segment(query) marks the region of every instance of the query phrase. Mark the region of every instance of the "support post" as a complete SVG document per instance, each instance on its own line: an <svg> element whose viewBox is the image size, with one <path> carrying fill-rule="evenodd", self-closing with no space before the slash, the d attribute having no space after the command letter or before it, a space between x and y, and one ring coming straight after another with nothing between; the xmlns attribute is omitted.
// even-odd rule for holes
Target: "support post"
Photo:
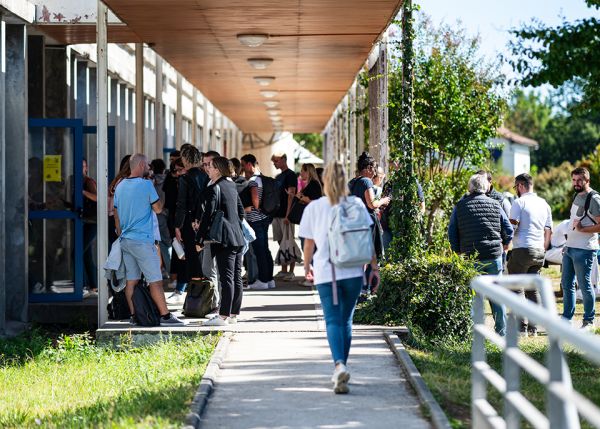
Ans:
<svg viewBox="0 0 600 429"><path fill-rule="evenodd" d="M156 152L155 157L163 159L164 133L165 126L164 122L163 91L163 59L156 53L155 60L155 82L156 88L155 111L155 118Z"/></svg>
<svg viewBox="0 0 600 429"><path fill-rule="evenodd" d="M143 43L135 43L135 64L136 68L135 77L136 80L135 85L135 108L136 116L135 135L136 137L135 152L140 153L145 153L144 150L144 98L143 75Z"/></svg>
<svg viewBox="0 0 600 429"><path fill-rule="evenodd" d="M207 98L203 95L203 116L202 139L202 152L207 152L209 147L209 141L210 137L209 128L209 121L208 102Z"/></svg>
<svg viewBox="0 0 600 429"><path fill-rule="evenodd" d="M182 77L180 73L177 73L176 88L176 101L175 124L175 146L178 150L183 143L183 137L182 133L183 129L182 103Z"/></svg>
<svg viewBox="0 0 600 429"><path fill-rule="evenodd" d="M108 110L107 53L107 20L108 10L102 1L97 0L97 24L96 28L97 58L97 95L96 99L97 127L97 195L102 196L108 195ZM97 254L98 272L97 276L98 294L98 327L103 326L108 320L107 308L108 298L108 289L104 287L105 281L101 267L107 257L109 243L107 239L108 235L107 200L104 196L97 200ZM142 105L138 105L137 110L143 109ZM137 88L143 92L144 88ZM138 139L136 145L140 145Z"/></svg>
<svg viewBox="0 0 600 429"><path fill-rule="evenodd" d="M198 128L197 113L197 97L198 91L194 86L192 93L192 120L191 141L192 145L198 147L198 143L197 139L198 135L197 128Z"/></svg>
<svg viewBox="0 0 600 429"><path fill-rule="evenodd" d="M0 285L6 285L5 266L7 236L5 228L6 210L6 151L5 128L5 102L6 104L5 91L6 55L5 46L6 28L4 20L0 16ZM7 317L6 306L6 286L0 288L0 336L6 335L6 321Z"/></svg>
<svg viewBox="0 0 600 429"><path fill-rule="evenodd" d="M357 159L357 143L356 139L357 125L357 116L356 112L357 104L356 105L357 97L357 83L356 80L350 90L349 103L350 126L349 135L349 162L350 166L348 171L350 172L354 170L356 165Z"/></svg>
<svg viewBox="0 0 600 429"><path fill-rule="evenodd" d="M5 247L12 257L10 267L6 267L4 283L6 310L3 316L9 320L27 322L28 281L27 283L28 263L28 208L27 199L29 192L27 175L29 154L27 141L28 129L28 76L26 50L26 26L21 24L4 24L5 36L5 52L2 66L5 74L4 108L5 122L5 141L10 143L10 162L6 162L3 170L6 190L18 190L18 192L7 192L4 197Z"/></svg>
<svg viewBox="0 0 600 429"><path fill-rule="evenodd" d="M357 101L358 109L361 113L357 117L357 154L361 155L365 148L365 115L364 111L365 107L365 90L362 85L358 84L357 87Z"/></svg>

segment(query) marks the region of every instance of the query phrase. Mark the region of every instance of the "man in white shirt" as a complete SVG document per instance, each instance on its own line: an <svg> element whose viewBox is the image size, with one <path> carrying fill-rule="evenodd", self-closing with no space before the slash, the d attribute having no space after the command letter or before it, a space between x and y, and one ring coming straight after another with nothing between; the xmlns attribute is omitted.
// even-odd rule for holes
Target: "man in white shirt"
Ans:
<svg viewBox="0 0 600 429"><path fill-rule="evenodd" d="M518 197L511 206L509 220L516 227L513 239L513 249L507 265L509 274L539 274L544 262L545 251L549 248L552 231L552 220L551 209L545 200L533 193L533 178L528 174L524 173L516 176L514 188ZM528 324L527 320L521 320L521 331L524 336L528 333L533 336L537 335L537 330L534 324ZM538 303L539 291L528 290L524 292L527 299Z"/></svg>
<svg viewBox="0 0 600 429"><path fill-rule="evenodd" d="M582 329L589 330L594 326L595 308L595 294L591 282L591 273L594 259L599 248L598 237L600 230L600 195L590 187L590 175L588 170L582 167L578 167L571 172L573 188L577 194L573 202L571 209L567 241L563 255L561 284L563 289L564 307L562 318L570 321L575 313L575 290L574 281L576 276L578 285L582 293L584 310Z"/></svg>

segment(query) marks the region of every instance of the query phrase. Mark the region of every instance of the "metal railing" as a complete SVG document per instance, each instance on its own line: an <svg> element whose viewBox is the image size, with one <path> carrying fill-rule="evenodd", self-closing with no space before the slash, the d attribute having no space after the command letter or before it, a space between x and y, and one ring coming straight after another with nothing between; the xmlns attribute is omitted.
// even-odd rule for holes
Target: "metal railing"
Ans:
<svg viewBox="0 0 600 429"><path fill-rule="evenodd" d="M471 409L473 428L519 428L523 418L534 428L561 428L576 429L580 428L579 415L596 428L600 428L600 408L573 389L569 370L562 348L563 343L570 343L589 361L600 365L600 339L592 334L574 328L558 316L553 292L549 280L537 275L512 275L508 276L479 276L472 281L471 285L476 294L473 305L472 386ZM545 328L549 345L544 366L519 349L520 319L527 319L532 323ZM523 370L546 388L546 409L544 414L534 406L520 391L520 378ZM507 308L507 326L506 337L501 337L485 324L484 302L487 298ZM486 360L485 340L490 341L502 350L503 376L489 366ZM487 385L493 386L503 397L502 417L487 400ZM539 289L542 301L540 306L512 292L522 288L529 290Z"/></svg>

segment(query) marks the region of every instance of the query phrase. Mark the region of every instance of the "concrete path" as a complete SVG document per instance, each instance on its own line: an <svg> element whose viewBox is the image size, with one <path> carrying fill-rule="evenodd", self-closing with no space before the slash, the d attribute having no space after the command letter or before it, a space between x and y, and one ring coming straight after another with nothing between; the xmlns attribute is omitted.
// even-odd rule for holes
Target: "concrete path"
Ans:
<svg viewBox="0 0 600 429"><path fill-rule="evenodd" d="M351 373L350 395L335 395L332 391L331 376L333 369L316 291L293 282L279 283L276 289L267 291L252 291L245 293L241 319L237 325L225 329L235 331L216 380L213 392L203 415L201 427L205 429L314 428L429 428L430 424L421 414L418 400L383 337L383 328L356 326L348 366ZM304 279L297 277L298 282Z"/></svg>

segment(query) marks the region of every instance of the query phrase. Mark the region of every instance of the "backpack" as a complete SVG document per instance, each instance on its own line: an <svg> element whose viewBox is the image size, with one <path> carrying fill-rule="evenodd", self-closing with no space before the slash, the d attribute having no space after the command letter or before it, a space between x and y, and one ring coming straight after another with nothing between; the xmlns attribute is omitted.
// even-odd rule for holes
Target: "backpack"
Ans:
<svg viewBox="0 0 600 429"><path fill-rule="evenodd" d="M126 298L124 289L118 292L113 292L112 296L109 299L107 307L108 315L109 319L114 320L119 320L128 319L131 315L128 304Z"/></svg>
<svg viewBox="0 0 600 429"><path fill-rule="evenodd" d="M593 196L598 194L598 192L591 190L586 197L586 199L584 205L584 213L581 219L587 218L591 221L594 226L598 223L591 217L589 213L589 209L591 202L591 200ZM577 196L577 194L576 193L572 201L574 201Z"/></svg>
<svg viewBox="0 0 600 429"><path fill-rule="evenodd" d="M147 286L144 282L140 282L135 286L132 298L136 321L139 326L160 326L160 315L158 309L151 296Z"/></svg>
<svg viewBox="0 0 600 429"><path fill-rule="evenodd" d="M189 282L187 294L183 307L183 314L187 317L195 317L202 318L217 308L219 304L218 299L218 294L216 286L214 283L207 279L203 279L199 280L193 280Z"/></svg>
<svg viewBox="0 0 600 429"><path fill-rule="evenodd" d="M280 208L283 190L281 184L273 178L261 174L260 176L262 183L262 199L260 204L260 208L263 213L269 216L276 216Z"/></svg>
<svg viewBox="0 0 600 429"><path fill-rule="evenodd" d="M346 197L332 209L332 218L328 233L328 237L330 260L332 266L344 268L361 266L371 261L374 254L374 249L373 236L370 224L370 217L364 206L358 198L350 198Z"/></svg>

